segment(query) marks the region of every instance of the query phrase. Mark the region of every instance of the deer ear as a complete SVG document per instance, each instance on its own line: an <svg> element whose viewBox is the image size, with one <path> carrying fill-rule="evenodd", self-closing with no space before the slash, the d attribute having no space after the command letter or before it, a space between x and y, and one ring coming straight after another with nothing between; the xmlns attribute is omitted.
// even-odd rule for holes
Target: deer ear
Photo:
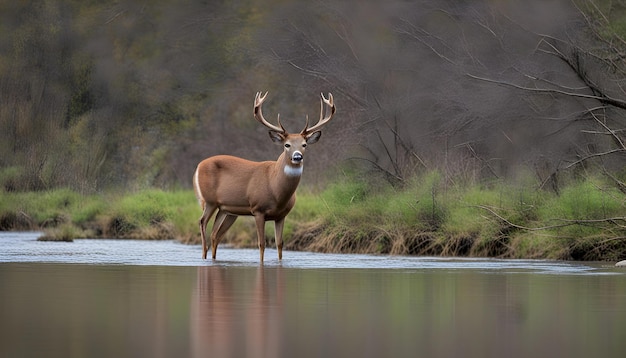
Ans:
<svg viewBox="0 0 626 358"><path fill-rule="evenodd" d="M282 143L286 138L283 133L282 133L275 131L269 131L269 135L272 141L278 143Z"/></svg>
<svg viewBox="0 0 626 358"><path fill-rule="evenodd" d="M305 139L308 145L309 144L313 144L317 142L321 136L321 131L316 131L306 135Z"/></svg>

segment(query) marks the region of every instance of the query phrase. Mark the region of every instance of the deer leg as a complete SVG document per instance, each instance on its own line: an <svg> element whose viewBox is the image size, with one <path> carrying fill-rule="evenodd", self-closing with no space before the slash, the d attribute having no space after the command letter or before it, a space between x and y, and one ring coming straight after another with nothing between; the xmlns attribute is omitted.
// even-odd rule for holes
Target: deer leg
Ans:
<svg viewBox="0 0 626 358"><path fill-rule="evenodd" d="M279 260L282 260L282 255L283 243L282 236L284 224L284 218L275 221L275 239L278 252L278 256Z"/></svg>
<svg viewBox="0 0 626 358"><path fill-rule="evenodd" d="M216 259L216 252L219 241L218 234L219 230L228 214L220 210L219 209L215 218L211 234L212 259Z"/></svg>
<svg viewBox="0 0 626 358"><path fill-rule="evenodd" d="M216 206L211 206L204 203L203 208L203 213L199 221L200 230L202 242L203 256L201 258L206 259L207 254L208 250L208 246L206 240L206 227L208 222L210 218L216 210Z"/></svg>
<svg viewBox="0 0 626 358"><path fill-rule="evenodd" d="M262 214L255 214L255 221L257 229L258 247L259 245L260 255L260 261L262 264L264 260L265 240L265 216Z"/></svg>
<svg viewBox="0 0 626 358"><path fill-rule="evenodd" d="M212 258L215 259L216 257L216 251L219 244L223 236L233 224L238 216L226 214L219 211L216 217L216 221L213 228L211 236L212 248ZM219 223L218 221L218 217L220 217Z"/></svg>

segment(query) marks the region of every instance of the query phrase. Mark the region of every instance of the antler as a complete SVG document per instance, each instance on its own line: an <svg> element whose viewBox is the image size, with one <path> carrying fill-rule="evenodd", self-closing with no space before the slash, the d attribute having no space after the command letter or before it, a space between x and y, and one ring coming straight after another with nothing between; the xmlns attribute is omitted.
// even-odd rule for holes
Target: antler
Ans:
<svg viewBox="0 0 626 358"><path fill-rule="evenodd" d="M321 94L320 111L320 119L317 124L316 124L308 129L308 116L307 121L305 127L302 131L301 134L305 135L313 132L317 130L326 124L332 117L335 113L336 109L334 105L333 98L332 94L329 91L328 100L324 97L323 93ZM326 116L324 116L324 102L330 107L326 112Z"/></svg>
<svg viewBox="0 0 626 358"><path fill-rule="evenodd" d="M262 105L268 93L267 91L263 96L261 92L257 92L255 97L254 110L254 118L268 128L273 131L281 133L286 133L286 131L280 122L279 115L278 118L278 126L273 125L264 119L262 112Z"/></svg>

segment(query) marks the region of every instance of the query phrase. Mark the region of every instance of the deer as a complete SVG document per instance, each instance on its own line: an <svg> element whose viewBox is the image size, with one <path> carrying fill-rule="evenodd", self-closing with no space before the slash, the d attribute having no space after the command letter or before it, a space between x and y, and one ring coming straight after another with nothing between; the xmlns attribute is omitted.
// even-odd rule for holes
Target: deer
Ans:
<svg viewBox="0 0 626 358"><path fill-rule="evenodd" d="M216 260L216 252L221 239L239 216L254 216L261 264L264 260L265 242L265 222L274 221L276 246L278 253L278 259L282 261L283 237L283 230L286 217L295 205L296 197L295 193L300 181L303 170L304 153L308 145L316 143L321 135L320 129L330 121L336 111L332 94L328 92L328 99L321 93L320 108L320 118L316 125L309 127L308 115L304 129L298 133L289 133L280 122L280 114L277 119L278 125L271 124L263 117L262 106L268 93L257 92L254 101L254 118L269 130L270 139L275 143L281 144L284 149L276 161L267 161L257 162L229 155L216 155L203 160L198 165L193 177L193 185L196 197L203 212L199 222L203 253L202 258L207 259L208 246L206 236L206 226L211 217L216 213L211 233L212 260Z"/></svg>

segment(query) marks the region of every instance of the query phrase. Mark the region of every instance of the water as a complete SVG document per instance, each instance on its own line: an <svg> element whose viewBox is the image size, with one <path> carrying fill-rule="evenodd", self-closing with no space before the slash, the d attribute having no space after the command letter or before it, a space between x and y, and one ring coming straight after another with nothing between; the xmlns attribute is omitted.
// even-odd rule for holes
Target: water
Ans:
<svg viewBox="0 0 626 358"><path fill-rule="evenodd" d="M608 264L515 260L451 259L358 255L329 255L286 251L282 263L277 260L275 250L267 250L265 266L258 265L258 250L218 249L218 261L201 260L201 247L168 242L105 240L77 240L72 243L36 242L37 233L0 233L0 357L409 357L622 357L626 349L626 270Z"/></svg>

